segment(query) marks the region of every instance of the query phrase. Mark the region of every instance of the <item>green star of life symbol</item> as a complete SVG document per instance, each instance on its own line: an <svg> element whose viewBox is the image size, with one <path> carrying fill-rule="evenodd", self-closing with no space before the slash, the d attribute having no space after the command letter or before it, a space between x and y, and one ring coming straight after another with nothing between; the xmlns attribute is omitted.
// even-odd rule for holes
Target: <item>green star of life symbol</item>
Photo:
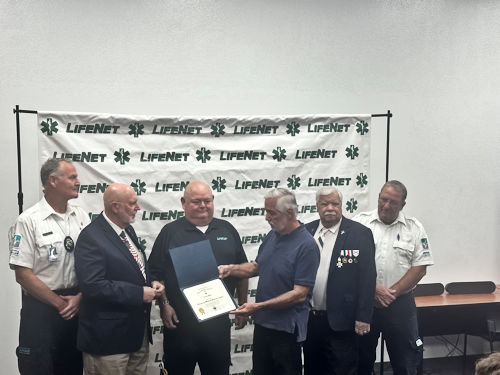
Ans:
<svg viewBox="0 0 500 375"><path fill-rule="evenodd" d="M279 145L277 148L272 151L273 153L273 159L278 160L276 161L280 162L284 159L286 159L286 150L281 148Z"/></svg>
<svg viewBox="0 0 500 375"><path fill-rule="evenodd" d="M225 133L224 128L225 130L225 126L223 123L217 122L215 124L211 125L211 129L212 129L211 135L218 137L224 135Z"/></svg>
<svg viewBox="0 0 500 375"><path fill-rule="evenodd" d="M144 130L144 125L139 123L133 123L135 124L130 124L129 127L130 131L128 133L129 135L133 135L136 139L139 135L143 135L144 133L143 128Z"/></svg>
<svg viewBox="0 0 500 375"><path fill-rule="evenodd" d="M47 136L52 136L53 134L58 132L58 123L50 118L47 118L46 121L42 121L41 123L42 129L41 128L42 133L46 133Z"/></svg>
<svg viewBox="0 0 500 375"><path fill-rule="evenodd" d="M363 187L367 185L368 184L368 180L367 176L363 173L360 173L356 178L356 182L357 186Z"/></svg>
<svg viewBox="0 0 500 375"><path fill-rule="evenodd" d="M203 147L199 150L196 150L196 154L197 154L196 160L203 162L201 163L205 163L212 158L210 156L211 151L206 149L207 148Z"/></svg>
<svg viewBox="0 0 500 375"><path fill-rule="evenodd" d="M286 125L287 127L286 133L292 135L290 136L294 136L299 133L300 133L300 126L297 122L293 121Z"/></svg>
<svg viewBox="0 0 500 375"><path fill-rule="evenodd" d="M359 156L359 148L353 145L351 145L345 149L346 153L346 156L352 160Z"/></svg>
<svg viewBox="0 0 500 375"><path fill-rule="evenodd" d="M132 182L131 185L135 191L138 196L139 196L146 192L146 187L145 189L146 183L140 180L141 179L136 179L135 182Z"/></svg>
<svg viewBox="0 0 500 375"><path fill-rule="evenodd" d="M216 192L221 192L221 191L226 189L226 180L219 176L218 175L217 179L213 179L212 182L212 189L218 191Z"/></svg>
<svg viewBox="0 0 500 375"><path fill-rule="evenodd" d="M287 187L292 189L293 190L294 190L301 185L300 180L301 180L300 177L299 177L295 175L295 174L288 178L287 179Z"/></svg>
<svg viewBox="0 0 500 375"><path fill-rule="evenodd" d="M114 154L116 156L114 159L114 161L121 164L122 165L126 164L125 163L130 161L130 156L129 158L130 152L125 150L122 148L120 148L119 151L115 151Z"/></svg>
<svg viewBox="0 0 500 375"><path fill-rule="evenodd" d="M352 213L357 210L357 206L358 202L352 198L350 200L346 202L346 210L351 213Z"/></svg>
<svg viewBox="0 0 500 375"><path fill-rule="evenodd" d="M140 237L138 237L139 244L142 250L146 250L146 243L147 243L145 239L143 239Z"/></svg>
<svg viewBox="0 0 500 375"><path fill-rule="evenodd" d="M364 135L369 132L369 130L368 123L364 121L361 121L356 123L356 132L360 134L360 135Z"/></svg>

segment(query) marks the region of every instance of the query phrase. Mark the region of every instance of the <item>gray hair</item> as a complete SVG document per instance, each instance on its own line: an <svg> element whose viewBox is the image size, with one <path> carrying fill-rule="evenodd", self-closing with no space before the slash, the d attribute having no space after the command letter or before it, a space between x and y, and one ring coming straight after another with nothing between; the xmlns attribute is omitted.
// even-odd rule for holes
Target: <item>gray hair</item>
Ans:
<svg viewBox="0 0 500 375"><path fill-rule="evenodd" d="M71 163L71 161L66 159L60 158L49 158L42 166L40 171L40 175L42 186L46 186L47 185L49 180L49 176L57 173L60 166L61 162Z"/></svg>
<svg viewBox="0 0 500 375"><path fill-rule="evenodd" d="M335 187L331 186L333 187L322 187L316 191L316 203L318 203L320 199L321 196L324 196L329 195L335 193L337 193L340 199L340 200L342 204L343 198L342 193Z"/></svg>
<svg viewBox="0 0 500 375"><path fill-rule="evenodd" d="M382 187L380 193L386 187L391 187L398 192L402 194L402 200L403 204L406 200L407 196L407 190L404 184L399 181L395 180L390 180L385 183Z"/></svg>
<svg viewBox="0 0 500 375"><path fill-rule="evenodd" d="M286 189L282 188L276 188L271 190L265 195L264 199L274 198L278 197L276 204L276 209L282 213L286 213L287 209L292 209L295 218L298 213L298 207L295 196L292 192Z"/></svg>

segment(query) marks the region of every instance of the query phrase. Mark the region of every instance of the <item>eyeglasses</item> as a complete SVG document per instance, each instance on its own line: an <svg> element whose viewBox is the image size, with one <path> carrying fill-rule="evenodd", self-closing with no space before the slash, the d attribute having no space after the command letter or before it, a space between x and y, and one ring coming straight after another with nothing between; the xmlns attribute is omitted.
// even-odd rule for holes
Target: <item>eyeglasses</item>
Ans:
<svg viewBox="0 0 500 375"><path fill-rule="evenodd" d="M191 204L198 206L202 204L202 203L206 205L207 206L213 203L213 199L207 199L201 200L198 199L190 201Z"/></svg>

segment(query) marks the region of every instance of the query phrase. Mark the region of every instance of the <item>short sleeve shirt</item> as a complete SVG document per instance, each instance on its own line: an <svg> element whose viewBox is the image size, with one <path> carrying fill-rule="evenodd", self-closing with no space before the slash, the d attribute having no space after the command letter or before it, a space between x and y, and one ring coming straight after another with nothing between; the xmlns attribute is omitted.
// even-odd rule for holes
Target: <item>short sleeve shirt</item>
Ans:
<svg viewBox="0 0 500 375"><path fill-rule="evenodd" d="M153 280L163 280L165 284L165 291L170 302L175 309L180 319L185 323L188 318L190 324L198 326L196 319L180 290L170 254L170 249L205 240L209 240L216 260L217 265L226 264L236 264L248 262L243 248L239 234L235 228L227 221L215 218L209 224L207 230L203 232L183 217L164 226L156 239L148 261L150 272ZM234 294L239 280L230 276L223 280L231 294Z"/></svg>
<svg viewBox="0 0 500 375"><path fill-rule="evenodd" d="M35 275L52 290L71 288L77 286L77 282L74 265L74 251L67 251L64 246L64 240L66 236L70 236L75 244L81 230L90 222L88 214L78 206L68 204L66 214L58 214L43 197L39 202L22 213L16 221L13 227L13 235L11 239L9 265L14 266L21 266L31 269Z"/></svg>
<svg viewBox="0 0 500 375"><path fill-rule="evenodd" d="M293 290L294 285L309 286L311 288L305 301L284 309L265 309L257 311L253 316L256 323L267 328L297 334L297 341L304 341L306 336L308 315L310 308L310 300L320 259L318 246L311 234L302 225L287 235L280 235L273 230L265 238L259 249L256 261L258 265L259 278L256 296L256 302L262 302Z"/></svg>
<svg viewBox="0 0 500 375"><path fill-rule="evenodd" d="M353 219L368 227L372 230L375 242L376 250L375 256L377 273L377 284L390 287L400 280L412 266L431 265L434 263L430 246L426 232L422 224L415 218L406 216L400 211L397 219L392 223L388 225L384 224L378 217L378 212L376 209L369 212L363 212L356 215Z"/></svg>

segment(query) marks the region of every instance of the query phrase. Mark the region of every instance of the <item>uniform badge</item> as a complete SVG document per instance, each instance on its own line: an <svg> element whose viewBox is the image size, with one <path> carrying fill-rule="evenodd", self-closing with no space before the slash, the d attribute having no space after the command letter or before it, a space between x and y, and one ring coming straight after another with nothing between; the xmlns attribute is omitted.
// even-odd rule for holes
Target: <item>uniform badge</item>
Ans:
<svg viewBox="0 0 500 375"><path fill-rule="evenodd" d="M352 253L353 251L353 256L356 257L360 256L359 255L359 250L353 250Z"/></svg>
<svg viewBox="0 0 500 375"><path fill-rule="evenodd" d="M13 239L13 243L12 248L14 250L18 250L20 246L22 238L22 236L17 234L15 234Z"/></svg>
<svg viewBox="0 0 500 375"><path fill-rule="evenodd" d="M67 250L65 251L72 252L74 249L74 242L70 236L66 236L64 239L64 248Z"/></svg>
<svg viewBox="0 0 500 375"><path fill-rule="evenodd" d="M422 245L424 249L428 249L428 247L429 247L427 238L422 238L421 241Z"/></svg>

